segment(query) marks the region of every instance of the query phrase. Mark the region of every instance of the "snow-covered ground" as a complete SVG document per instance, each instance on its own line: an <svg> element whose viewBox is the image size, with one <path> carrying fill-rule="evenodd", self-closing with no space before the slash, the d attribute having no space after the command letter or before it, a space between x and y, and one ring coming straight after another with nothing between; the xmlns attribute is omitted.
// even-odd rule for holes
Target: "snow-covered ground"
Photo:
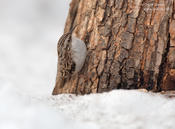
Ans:
<svg viewBox="0 0 175 129"><path fill-rule="evenodd" d="M12 0L0 0L0 129L175 129L175 99L169 99L157 94L158 95L136 91L127 91L121 90L100 94L95 94L83 96L65 95L51 96L56 74L57 55L56 48L57 41L63 30L64 24L67 14L70 0Z"/></svg>

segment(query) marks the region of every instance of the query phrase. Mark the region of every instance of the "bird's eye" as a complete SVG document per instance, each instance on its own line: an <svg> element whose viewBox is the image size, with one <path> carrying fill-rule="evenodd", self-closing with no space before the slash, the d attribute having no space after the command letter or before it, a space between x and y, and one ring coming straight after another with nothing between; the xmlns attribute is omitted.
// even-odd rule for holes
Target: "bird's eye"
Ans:
<svg viewBox="0 0 175 129"><path fill-rule="evenodd" d="M72 41L71 40L71 36L69 39L68 37L68 42Z"/></svg>

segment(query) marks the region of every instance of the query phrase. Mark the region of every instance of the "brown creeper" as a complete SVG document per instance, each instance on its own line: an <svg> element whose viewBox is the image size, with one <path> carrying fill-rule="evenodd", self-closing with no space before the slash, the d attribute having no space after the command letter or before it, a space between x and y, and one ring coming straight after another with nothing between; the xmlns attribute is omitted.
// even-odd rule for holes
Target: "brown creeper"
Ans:
<svg viewBox="0 0 175 129"><path fill-rule="evenodd" d="M52 94L55 95L59 93L57 91L64 86L65 82L69 80L71 76L80 71L83 66L86 56L86 51L87 51L85 43L81 40L73 36L72 35L73 30L77 27L76 26L69 30L71 31L62 35L58 42L57 48L58 54L58 61L56 83L55 87Z"/></svg>

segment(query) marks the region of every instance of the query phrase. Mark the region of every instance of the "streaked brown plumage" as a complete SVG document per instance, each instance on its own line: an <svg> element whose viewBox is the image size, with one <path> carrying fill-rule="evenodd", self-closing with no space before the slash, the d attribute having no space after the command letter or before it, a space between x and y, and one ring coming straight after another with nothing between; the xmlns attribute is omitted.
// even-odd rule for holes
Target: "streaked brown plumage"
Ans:
<svg viewBox="0 0 175 129"><path fill-rule="evenodd" d="M52 94L55 95L58 93L58 89L62 88L67 80L69 80L71 76L75 70L75 63L72 58L72 53L71 49L72 45L72 34L73 30L77 27L75 25L69 32L62 35L58 42L57 48L58 54L58 64L57 69L58 67L57 71L56 84Z"/></svg>

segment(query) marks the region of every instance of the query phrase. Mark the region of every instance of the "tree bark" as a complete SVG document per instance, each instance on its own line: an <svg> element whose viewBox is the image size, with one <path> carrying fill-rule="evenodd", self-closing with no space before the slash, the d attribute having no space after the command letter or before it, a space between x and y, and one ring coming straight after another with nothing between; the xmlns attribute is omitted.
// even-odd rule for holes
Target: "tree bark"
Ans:
<svg viewBox="0 0 175 129"><path fill-rule="evenodd" d="M73 33L73 35L83 40L86 44L88 51L84 66L78 74L72 77L70 81L65 84L64 87L59 89L57 93L71 93L80 94L99 93L116 89L134 89L145 88L148 90L156 91L169 90L175 90L175 0L72 0L69 12L65 26L65 32L68 32L72 26L78 24L78 26Z"/></svg>

